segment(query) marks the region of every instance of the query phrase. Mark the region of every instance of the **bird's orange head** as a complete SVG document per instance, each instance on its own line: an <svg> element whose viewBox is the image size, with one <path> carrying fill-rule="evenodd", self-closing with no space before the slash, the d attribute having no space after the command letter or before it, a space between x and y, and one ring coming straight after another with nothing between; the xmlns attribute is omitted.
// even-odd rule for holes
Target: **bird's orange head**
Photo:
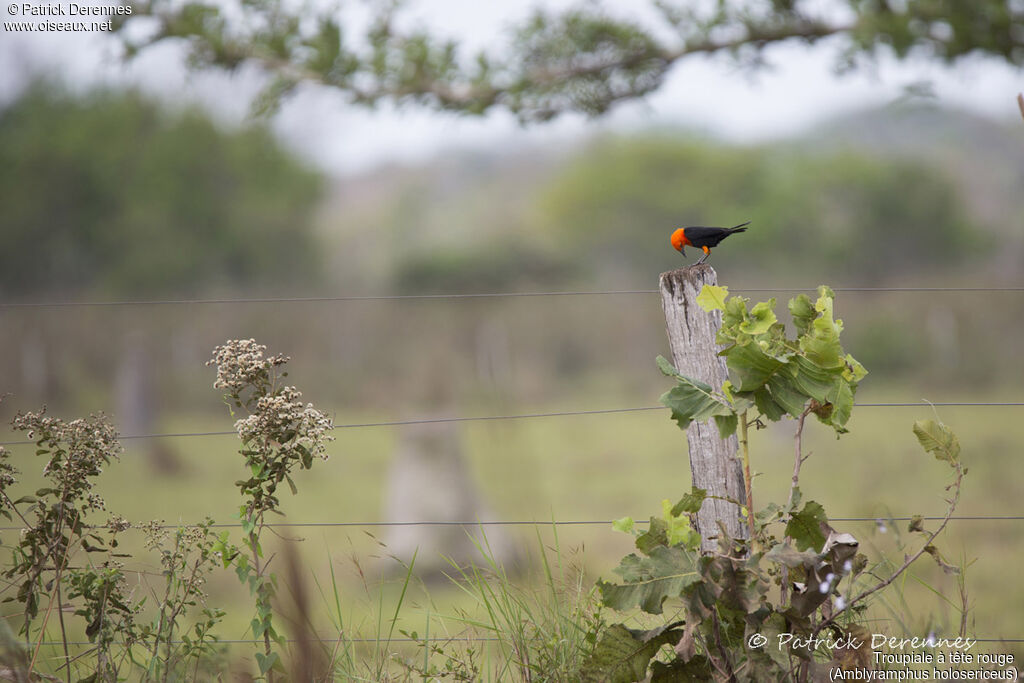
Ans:
<svg viewBox="0 0 1024 683"><path fill-rule="evenodd" d="M671 244L676 250L682 252L685 246L691 245L685 234L684 228L681 228L674 231L671 236Z"/></svg>

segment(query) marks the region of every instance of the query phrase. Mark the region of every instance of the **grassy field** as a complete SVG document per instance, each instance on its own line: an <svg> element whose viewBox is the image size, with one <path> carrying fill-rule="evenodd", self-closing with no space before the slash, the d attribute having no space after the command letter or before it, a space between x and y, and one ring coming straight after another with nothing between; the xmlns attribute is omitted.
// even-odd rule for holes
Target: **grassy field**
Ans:
<svg viewBox="0 0 1024 683"><path fill-rule="evenodd" d="M541 527L511 527L504 530L531 559L518 581L533 586L540 547L555 548L550 520L609 520L627 515L640 519L659 512L661 499L675 500L690 487L684 436L664 411L463 423L459 432L475 480L498 519L539 521ZM831 518L943 515L948 470L920 450L910 429L914 420L933 416L931 407L858 408L850 424L851 433L836 441L829 429L813 424L807 429L802 486L806 498L822 502ZM196 522L206 515L229 523L238 503L233 483L242 474L234 436L180 438L163 442L179 457L183 470L172 476L155 474L138 441L129 442L123 458L105 473L99 488L110 509L134 521L157 519L173 524ZM283 527L267 546L278 553L288 540L298 540L318 632L336 635L338 612L333 603L332 571L340 595L341 617L350 633L372 637L395 608L401 577L381 540L386 532L378 526ZM399 427L337 429L330 459L297 476L298 496L284 495L285 522L380 522L384 487ZM1024 588L1016 569L1024 555L1020 521L953 521L939 545L949 562L968 562L967 580L971 609L970 634L985 639L1024 638L1024 616L1008 606L1024 604ZM1019 515L1020 443L1024 442L1020 407L944 407L938 413L959 435L968 472L958 515ZM956 582L926 557L874 607L874 630L895 635L955 632L958 613L942 596L956 602ZM557 544L563 564L581 568L589 581L609 576L619 557L631 550L631 538L605 524L560 526ZM786 422L752 434L756 506L785 499L792 463L792 422ZM436 617L474 609L473 600L452 585L413 584L404 601L397 628L424 631L428 612ZM231 573L225 572L210 583L211 603L229 610L222 637L245 639L250 607ZM893 542L905 523L883 533L874 522L834 522L834 527L854 533L873 560L883 551L898 561L903 557ZM160 425L167 432L230 430L230 418L224 418L180 416ZM863 403L908 398L906 389L895 388L861 394ZM588 395L572 406L644 405L653 401L597 399ZM338 415L338 423L376 422L393 415ZM30 472L31 448L14 447L16 465ZM957 400L1013 400L1014 396L957 395ZM462 626L450 619L430 627L457 633ZM571 406L552 405L507 412L557 411ZM992 644L990 650L1020 652L1020 645ZM128 568L153 571L144 558ZM139 592L146 592L147 580L140 576ZM903 618L893 621L888 606Z"/></svg>

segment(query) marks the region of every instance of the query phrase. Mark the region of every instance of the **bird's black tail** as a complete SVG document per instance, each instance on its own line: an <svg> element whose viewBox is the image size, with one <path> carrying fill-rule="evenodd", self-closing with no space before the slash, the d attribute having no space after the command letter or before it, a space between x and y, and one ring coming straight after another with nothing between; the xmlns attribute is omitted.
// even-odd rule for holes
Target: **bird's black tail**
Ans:
<svg viewBox="0 0 1024 683"><path fill-rule="evenodd" d="M748 228L744 227L750 224L750 221L748 221L733 227L729 229L729 234L745 232Z"/></svg>

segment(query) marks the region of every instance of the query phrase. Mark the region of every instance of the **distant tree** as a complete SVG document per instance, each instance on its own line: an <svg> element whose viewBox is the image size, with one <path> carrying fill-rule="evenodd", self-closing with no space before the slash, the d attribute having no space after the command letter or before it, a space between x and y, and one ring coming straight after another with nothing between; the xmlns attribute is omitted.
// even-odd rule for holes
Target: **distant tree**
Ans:
<svg viewBox="0 0 1024 683"><path fill-rule="evenodd" d="M804 274L836 275L858 282L872 282L878 277L955 261L984 246L987 240L976 231L952 180L921 162L864 156L853 152L795 153L784 145L746 148L704 143L667 135L616 138L598 143L571 162L541 193L538 213L550 232L579 255L579 260L599 272L618 274L618 281L638 283L651 270L682 265L679 255L668 246L669 228L684 225L716 225L753 220L752 229L726 246L731 261L763 272L800 262Z"/></svg>
<svg viewBox="0 0 1024 683"><path fill-rule="evenodd" d="M0 113L0 148L5 156L0 171L0 290L4 295L88 291L139 296L170 292L185 293L212 286L309 282L318 265L310 221L320 193L320 178L286 153L265 129L254 127L235 132L223 132L207 117L194 110L171 116L135 93L97 92L78 99L40 84Z"/></svg>
<svg viewBox="0 0 1024 683"><path fill-rule="evenodd" d="M552 234L561 237L562 243L576 252L580 260L599 272L611 273L613 278L624 282L657 268L666 269L684 264L667 240L672 228L684 225L716 225L723 221L743 222L755 216L755 205L766 193L761 150L703 143L669 135L617 137L599 142L575 158L541 193L538 201L540 216Z"/></svg>
<svg viewBox="0 0 1024 683"><path fill-rule="evenodd" d="M948 64L971 54L991 55L1011 64L1024 65L1024 6L1017 0L837 0L829 4L811 0L643 0L636 9L653 20L645 24L615 14L594 3L557 13L539 10L513 30L506 49L485 50L467 59L454 41L440 39L425 30L402 30L401 1L382 0L364 36L345 29L338 9L316 13L309 3L284 3L273 0L247 0L229 5L218 0L140 0L131 3L132 15L115 17L121 29L140 17L149 18L146 29L123 31L129 56L155 43L172 40L186 44L190 61L200 67L236 68L244 63L257 64L274 77L260 104L271 106L302 82L317 82L343 92L352 103L370 105L387 100L476 114L501 106L527 121L545 120L571 110L597 116L617 102L643 96L658 89L673 66L692 55L726 53L745 66L756 67L764 61L765 48L788 40L811 44L835 36L839 67L854 67L862 59L885 51L901 58L917 53Z"/></svg>
<svg viewBox="0 0 1024 683"><path fill-rule="evenodd" d="M815 258L831 273L860 282L871 283L883 277L971 260L989 247L992 240L976 228L955 183L942 172L916 160L871 158L849 150L813 158L795 157L771 175L774 185L764 199L764 216L771 216L771 235L777 249Z"/></svg>

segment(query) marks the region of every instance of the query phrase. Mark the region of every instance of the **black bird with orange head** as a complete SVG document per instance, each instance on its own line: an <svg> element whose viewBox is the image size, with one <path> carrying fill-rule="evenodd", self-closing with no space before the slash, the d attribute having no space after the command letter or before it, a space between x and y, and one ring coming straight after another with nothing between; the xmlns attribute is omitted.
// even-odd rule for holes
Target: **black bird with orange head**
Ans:
<svg viewBox="0 0 1024 683"><path fill-rule="evenodd" d="M717 247L722 240L732 234L746 231L746 226L750 224L750 220L731 228L692 226L681 228L674 231L671 237L671 243L673 247L685 256L684 246L690 246L702 249L705 255L694 265L702 264L709 256L712 247Z"/></svg>

